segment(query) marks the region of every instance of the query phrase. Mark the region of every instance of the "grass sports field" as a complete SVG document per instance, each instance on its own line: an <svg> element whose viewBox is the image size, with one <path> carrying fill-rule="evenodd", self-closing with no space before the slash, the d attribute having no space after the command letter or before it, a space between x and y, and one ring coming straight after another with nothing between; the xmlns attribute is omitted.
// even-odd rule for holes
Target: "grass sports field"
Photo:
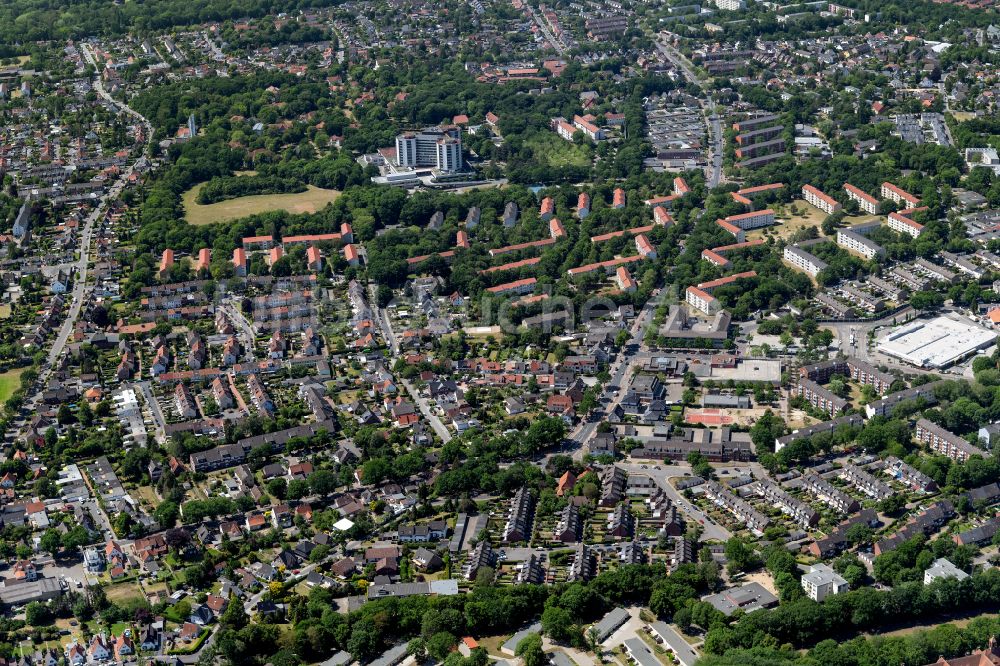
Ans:
<svg viewBox="0 0 1000 666"><path fill-rule="evenodd" d="M255 214L279 210L283 210L294 213L315 213L340 195L339 191L322 189L309 185L306 192L298 193L247 196L206 205L201 205L196 203L198 193L204 184L199 184L186 191L182 197L185 213L185 220L194 225L203 225L232 220Z"/></svg>

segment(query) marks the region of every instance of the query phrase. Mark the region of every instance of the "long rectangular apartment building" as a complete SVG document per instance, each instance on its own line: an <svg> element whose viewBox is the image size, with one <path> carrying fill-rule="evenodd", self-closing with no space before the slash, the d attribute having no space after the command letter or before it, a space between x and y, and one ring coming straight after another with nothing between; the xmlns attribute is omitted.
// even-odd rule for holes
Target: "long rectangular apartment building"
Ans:
<svg viewBox="0 0 1000 666"><path fill-rule="evenodd" d="M828 389L809 379L801 379L793 389L793 393L804 398L814 407L833 417L846 410L848 403L845 399L841 398Z"/></svg>
<svg viewBox="0 0 1000 666"><path fill-rule="evenodd" d="M931 450L948 457L959 462L964 462L974 455L979 455L987 459L988 454L978 447L971 444L962 438L950 432L928 420L921 418L916 425L916 438L923 443L927 444Z"/></svg>
<svg viewBox="0 0 1000 666"><path fill-rule="evenodd" d="M837 233L837 245L846 249L857 253L863 256L867 259L871 259L884 253L884 248L861 233L850 228L839 229Z"/></svg>
<svg viewBox="0 0 1000 666"><path fill-rule="evenodd" d="M850 414L827 421L822 421L812 425L795 431L788 435L780 437L775 440L775 451L778 452L783 448L799 440L811 437L816 434L832 432L842 427L860 427L863 423L863 419L860 415L854 414Z"/></svg>
<svg viewBox="0 0 1000 666"><path fill-rule="evenodd" d="M889 388L895 379L893 375L881 371L865 361L854 357L843 359L837 359L800 367L799 371L800 377L820 383L825 383L834 375L845 375L864 385L871 385L880 394L884 394Z"/></svg>
<svg viewBox="0 0 1000 666"><path fill-rule="evenodd" d="M883 182L881 186L881 194L882 198L891 200L900 205L904 205L907 207L914 207L920 205L920 199L893 184L889 182Z"/></svg>
<svg viewBox="0 0 1000 666"><path fill-rule="evenodd" d="M792 244L791 246L786 246L783 252L783 258L797 268L814 277L822 270L826 268L827 264L822 260L805 250Z"/></svg>
<svg viewBox="0 0 1000 666"><path fill-rule="evenodd" d="M780 125L776 125L739 134L735 138L736 143L741 146L747 146L764 141L768 141L779 135L783 132L784 127Z"/></svg>
<svg viewBox="0 0 1000 666"><path fill-rule="evenodd" d="M754 169L784 158L786 153L781 151L750 158L737 162L734 166L738 169Z"/></svg>
<svg viewBox="0 0 1000 666"><path fill-rule="evenodd" d="M802 187L803 196L807 203L821 210L829 215L841 209L841 204L831 197L813 186L807 184Z"/></svg>
<svg viewBox="0 0 1000 666"><path fill-rule="evenodd" d="M689 305L706 314L716 314L721 308L721 304L718 299L702 289L696 286L689 286L686 292L686 301Z"/></svg>
<svg viewBox="0 0 1000 666"><path fill-rule="evenodd" d="M918 238L923 231L923 225L897 212L891 212L888 217L888 226L896 232L909 235L914 238Z"/></svg>
<svg viewBox="0 0 1000 666"><path fill-rule="evenodd" d="M749 230L775 224L775 217L773 209L764 209L759 211L754 211L725 217L724 221L745 230Z"/></svg>
<svg viewBox="0 0 1000 666"><path fill-rule="evenodd" d="M786 145L784 138L780 137L771 140L743 145L735 149L735 156L739 159L746 159L785 153ZM780 132L784 128L777 128Z"/></svg>
<svg viewBox="0 0 1000 666"><path fill-rule="evenodd" d="M877 215L879 210L879 200L860 189L848 183L844 183L844 189L849 198L857 202L860 209L865 212L872 215Z"/></svg>
<svg viewBox="0 0 1000 666"><path fill-rule="evenodd" d="M884 416L891 414L893 409L901 403L907 400L923 400L925 406L932 406L938 402L934 390L946 380L940 380L911 388L902 390L888 395L883 399L870 403L866 407L866 415L868 419L877 415Z"/></svg>
<svg viewBox="0 0 1000 666"><path fill-rule="evenodd" d="M773 114L766 114L764 115L754 116L733 123L732 128L738 132L749 132L778 121L778 116Z"/></svg>

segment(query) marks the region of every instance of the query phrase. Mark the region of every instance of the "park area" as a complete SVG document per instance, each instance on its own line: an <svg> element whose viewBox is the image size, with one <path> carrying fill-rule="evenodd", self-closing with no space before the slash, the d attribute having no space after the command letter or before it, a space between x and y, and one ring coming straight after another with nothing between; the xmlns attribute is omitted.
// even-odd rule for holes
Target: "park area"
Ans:
<svg viewBox="0 0 1000 666"><path fill-rule="evenodd" d="M776 225L750 231L746 235L748 240L775 236L780 239L786 240L801 230L815 227L818 237L824 236L821 228L823 221L827 218L827 214L801 199L796 199L790 204L776 204L772 206L775 213ZM868 215L846 216L840 226L847 227L878 220L878 216Z"/></svg>
<svg viewBox="0 0 1000 666"><path fill-rule="evenodd" d="M317 212L340 195L340 191L323 189L310 185L305 192L299 193L252 195L235 198L206 205L198 204L197 197L204 183L200 183L185 192L182 198L186 219L189 223L197 226L233 220L256 214L280 210L298 214Z"/></svg>

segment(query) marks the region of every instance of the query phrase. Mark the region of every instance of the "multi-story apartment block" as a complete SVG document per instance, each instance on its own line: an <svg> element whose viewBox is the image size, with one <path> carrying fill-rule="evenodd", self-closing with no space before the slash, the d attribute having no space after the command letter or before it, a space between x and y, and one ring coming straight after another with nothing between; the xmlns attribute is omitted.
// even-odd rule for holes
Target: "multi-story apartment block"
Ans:
<svg viewBox="0 0 1000 666"><path fill-rule="evenodd" d="M903 205L908 208L919 206L920 202L919 198L911 194L889 182L883 182L881 186L881 195L883 199L889 199L899 205Z"/></svg>
<svg viewBox="0 0 1000 666"><path fill-rule="evenodd" d="M793 245L785 246L783 253L783 258L797 268L814 277L822 270L824 270L827 266L826 262L800 247Z"/></svg>
<svg viewBox="0 0 1000 666"><path fill-rule="evenodd" d="M749 230L766 226L773 225L775 221L774 211L771 208L758 211L751 211L746 213L725 217L724 221L745 230Z"/></svg>
<svg viewBox="0 0 1000 666"><path fill-rule="evenodd" d="M937 398L934 390L945 380L940 380L919 386L895 392L878 401L870 403L866 406L866 414L869 419L876 415L883 416L890 414L897 405L904 401L921 399L925 406L931 406L937 403Z"/></svg>
<svg viewBox="0 0 1000 666"><path fill-rule="evenodd" d="M867 224L864 230L860 227L839 229L837 233L837 245L861 255L867 259L871 259L884 253L884 248L874 241L865 236L865 230L871 229Z"/></svg>
<svg viewBox="0 0 1000 666"><path fill-rule="evenodd" d="M880 394L886 393L895 378L892 374L882 372L870 364L860 359L852 357L845 359L837 359L800 367L799 371L800 377L806 378L821 384L826 382L834 375L843 375L851 378L864 385L871 385Z"/></svg>
<svg viewBox="0 0 1000 666"><path fill-rule="evenodd" d="M604 131L592 122L593 117L583 117L576 114L573 118L573 124L575 128L583 132L593 141L602 141L605 137Z"/></svg>
<svg viewBox="0 0 1000 666"><path fill-rule="evenodd" d="M863 419L860 415L854 414L850 414L827 421L822 421L807 427L799 429L788 435L776 438L775 443L775 451L777 452L786 446L802 439L809 438L816 434L824 432L832 432L842 427L860 427L863 423Z"/></svg>
<svg viewBox="0 0 1000 666"><path fill-rule="evenodd" d="M799 383L792 390L795 395L802 397L814 407L828 414L833 417L847 409L848 404L846 400L834 394L828 389L809 379L800 379Z"/></svg>
<svg viewBox="0 0 1000 666"><path fill-rule="evenodd" d="M827 597L846 592L849 588L848 582L830 567L824 564L816 564L811 566L809 571L802 576L801 585L807 596L814 601L821 602Z"/></svg>
<svg viewBox="0 0 1000 666"><path fill-rule="evenodd" d="M406 132L396 137L396 162L398 166L411 168L424 167L433 167L440 171L449 172L460 171L462 167L462 151L461 130L456 126L426 128L418 132Z"/></svg>
<svg viewBox="0 0 1000 666"><path fill-rule="evenodd" d="M879 210L879 200L860 189L848 183L844 183L844 189L849 198L857 202L860 209L865 212L871 215L877 215Z"/></svg>
<svg viewBox="0 0 1000 666"><path fill-rule="evenodd" d="M533 292L537 282L537 278L526 278L488 288L487 292L498 295L521 295Z"/></svg>
<svg viewBox="0 0 1000 666"><path fill-rule="evenodd" d="M928 445L931 450L960 462L964 462L974 455L978 455L984 458L990 457L985 451L926 419L921 418L916 423L916 439Z"/></svg>
<svg viewBox="0 0 1000 666"><path fill-rule="evenodd" d="M696 286L689 286L686 291L686 300L689 305L700 311L711 315L720 311L722 307L720 301L710 294Z"/></svg>
<svg viewBox="0 0 1000 666"><path fill-rule="evenodd" d="M896 232L909 235L914 238L918 238L923 231L923 225L897 212L889 213L888 220L888 226Z"/></svg>
<svg viewBox="0 0 1000 666"><path fill-rule="evenodd" d="M805 201L829 215L841 209L841 204L831 197L813 186L807 184L802 186L802 191Z"/></svg>

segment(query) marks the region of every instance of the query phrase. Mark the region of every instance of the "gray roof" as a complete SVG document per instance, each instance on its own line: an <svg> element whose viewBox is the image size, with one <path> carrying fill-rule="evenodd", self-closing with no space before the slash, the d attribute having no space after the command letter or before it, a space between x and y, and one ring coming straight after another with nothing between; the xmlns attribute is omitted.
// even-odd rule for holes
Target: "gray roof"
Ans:
<svg viewBox="0 0 1000 666"><path fill-rule="evenodd" d="M548 652L549 661L555 666L577 666L576 662L574 661L563 652Z"/></svg>
<svg viewBox="0 0 1000 666"><path fill-rule="evenodd" d="M385 652L377 659L369 664L369 666L395 666L401 662L407 655L407 643L402 643L391 648Z"/></svg>
<svg viewBox="0 0 1000 666"><path fill-rule="evenodd" d="M776 604L778 599L758 583L754 582L738 587L728 589L716 594L707 596L702 598L727 616L732 615L737 609L741 609L749 613Z"/></svg>
<svg viewBox="0 0 1000 666"><path fill-rule="evenodd" d="M843 585L848 584L846 580L835 572L832 568L824 564L817 564L812 566L809 572L803 574L802 579L809 582L814 585L819 586L834 583L838 585Z"/></svg>
<svg viewBox="0 0 1000 666"><path fill-rule="evenodd" d="M624 641L624 645L630 655L635 661L638 666L661 666L661 662L656 657L646 643L640 637L636 636Z"/></svg>
<svg viewBox="0 0 1000 666"><path fill-rule="evenodd" d="M513 655L516 651L516 649L522 640L532 633L541 633L542 629L540 622L536 622L531 625L515 633L512 637L502 644L501 649L504 653Z"/></svg>
<svg viewBox="0 0 1000 666"><path fill-rule="evenodd" d="M970 577L969 575L945 558L939 558L925 571L925 575L929 575L935 580L946 578L954 578L960 580Z"/></svg>
<svg viewBox="0 0 1000 666"><path fill-rule="evenodd" d="M624 608L618 607L607 613L598 623L594 625L598 633L599 640L602 641L609 637L612 633L624 624L629 618L629 614Z"/></svg>
<svg viewBox="0 0 1000 666"><path fill-rule="evenodd" d="M348 666L352 661L352 657L347 651L339 651L324 662L323 662L321 666Z"/></svg>
<svg viewBox="0 0 1000 666"><path fill-rule="evenodd" d="M655 634L660 637L664 644L674 655L681 666L694 666L700 656L688 642L671 626L662 621L654 621L650 626Z"/></svg>
<svg viewBox="0 0 1000 666"><path fill-rule="evenodd" d="M0 602L7 604L15 605L35 601L43 601L60 595L62 591L58 580L54 578L39 578L38 580L17 583L7 582L0 590Z"/></svg>

